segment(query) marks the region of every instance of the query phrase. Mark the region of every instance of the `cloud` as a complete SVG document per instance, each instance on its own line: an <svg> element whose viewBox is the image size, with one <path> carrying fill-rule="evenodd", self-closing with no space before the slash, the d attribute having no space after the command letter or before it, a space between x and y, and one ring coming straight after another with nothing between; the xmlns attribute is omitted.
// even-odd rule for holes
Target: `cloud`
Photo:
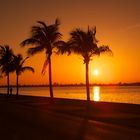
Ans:
<svg viewBox="0 0 140 140"><path fill-rule="evenodd" d="M135 30L138 29L140 29L140 22L139 24L135 24L127 26L121 29L115 30L115 31L119 33L122 32L122 33Z"/></svg>
<svg viewBox="0 0 140 140"><path fill-rule="evenodd" d="M126 30L131 30L135 29L140 28L140 22L139 24L135 24L127 27Z"/></svg>

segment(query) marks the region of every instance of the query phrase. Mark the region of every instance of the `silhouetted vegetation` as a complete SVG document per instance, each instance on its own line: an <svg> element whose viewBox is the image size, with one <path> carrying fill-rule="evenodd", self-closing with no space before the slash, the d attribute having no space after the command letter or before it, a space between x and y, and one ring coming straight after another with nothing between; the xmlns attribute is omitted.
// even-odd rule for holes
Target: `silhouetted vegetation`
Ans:
<svg viewBox="0 0 140 140"><path fill-rule="evenodd" d="M22 42L21 45L24 46L29 45L33 45L35 46L28 49L28 53L29 55L33 55L40 52L45 51L46 56L44 66L48 64L49 66L49 77L50 93L50 97L53 98L52 80L51 63L51 58L53 51L55 48L58 41L60 41L60 39L62 35L58 30L59 30L59 27L60 23L58 19L56 19L54 24L50 25L46 25L46 23L41 21L37 21L38 25L34 26L32 26L31 32L31 36L27 39ZM41 71L44 72L44 71L45 70ZM46 68L42 68L44 69Z"/></svg>
<svg viewBox="0 0 140 140"><path fill-rule="evenodd" d="M30 70L30 71L34 72L34 69L33 68L28 66L24 66L25 61L29 58L27 56L24 60L21 54L17 55L14 55L14 53L12 49L7 45L2 45L4 46L0 46L0 72L7 77L7 95L9 95L10 85L10 78L9 76L11 72L16 72L17 78L16 77L17 83L17 93L16 93L18 97L18 91L19 85L18 83L19 79L19 75L26 70ZM2 78L2 75L1 76Z"/></svg>
<svg viewBox="0 0 140 140"><path fill-rule="evenodd" d="M45 61L43 66L42 73L45 73L45 70L48 64L49 70L49 82L50 96L52 100L53 98L52 77L51 58L52 54L54 51L58 54L62 54L67 53L69 54L74 53L82 56L85 65L86 71L86 85L87 101L90 101L90 96L89 85L90 87L89 80L89 62L92 60L93 56L97 55L98 56L103 53L108 52L112 54L112 52L108 46L98 46L97 44L98 42L95 35L96 35L96 27L94 28L90 28L88 27L87 31L85 31L79 28L77 28L70 33L70 37L68 41L64 42L66 41L61 40L62 35L59 31L59 27L60 23L58 19L56 19L54 24L48 25L44 22L42 21L37 21L37 25L33 26L32 27L30 33L30 37L21 42L21 46L28 46L32 45L33 47L28 48L27 54L30 56L44 51L46 55ZM25 61L29 58L27 56L24 60L21 55L14 55L12 49L10 49L8 45L4 45L6 46L0 46L0 73L1 73L7 76L7 93L9 96L9 73L15 71L17 76L16 78L17 84L17 97L18 95L18 91L19 85L18 83L19 79L19 75L26 70L30 70L30 71L34 72L34 68L27 66L23 66ZM56 83L53 85L57 86L61 86ZM84 85L81 82L80 86Z"/></svg>
<svg viewBox="0 0 140 140"><path fill-rule="evenodd" d="M9 76L10 72L13 72L14 70L13 65L13 61L14 55L12 49L9 49L11 48L7 45L3 45L3 47L1 44L0 49L0 69L1 73L5 75L7 78L7 95L9 95L9 88L10 80Z"/></svg>
<svg viewBox="0 0 140 140"><path fill-rule="evenodd" d="M17 91L16 94L18 98L19 84L19 75L23 72L28 70L34 72L34 69L32 67L28 66L24 66L24 65L26 61L29 57L26 57L24 60L21 54L17 54L19 55L14 56L13 63L14 65L14 69L16 73L16 77L18 77L16 79L17 83L16 81L17 85Z"/></svg>
<svg viewBox="0 0 140 140"><path fill-rule="evenodd" d="M102 53L103 53L107 52L112 53L108 46L97 46L97 41L95 36L96 34L96 28L89 28L89 26L87 31L83 31L82 29L78 28L77 28L70 33L70 39L66 42L59 42L58 47L58 54L62 54L67 53L69 54L74 53L82 56L83 58L84 63L86 67L86 85L87 97L87 101L90 101L89 81L89 63L92 59L93 56L98 55L98 56Z"/></svg>

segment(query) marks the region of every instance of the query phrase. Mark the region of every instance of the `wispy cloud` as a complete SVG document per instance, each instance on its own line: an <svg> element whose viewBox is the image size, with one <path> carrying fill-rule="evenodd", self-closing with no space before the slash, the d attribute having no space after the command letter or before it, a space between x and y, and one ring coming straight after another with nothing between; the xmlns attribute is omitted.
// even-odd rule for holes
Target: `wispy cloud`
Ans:
<svg viewBox="0 0 140 140"><path fill-rule="evenodd" d="M140 22L139 24L135 24L127 27L126 30L132 30L138 28L140 28Z"/></svg>
<svg viewBox="0 0 140 140"><path fill-rule="evenodd" d="M122 32L122 33L132 31L138 29L140 29L140 23L136 24L130 25L120 29L114 30L115 31L119 33Z"/></svg>

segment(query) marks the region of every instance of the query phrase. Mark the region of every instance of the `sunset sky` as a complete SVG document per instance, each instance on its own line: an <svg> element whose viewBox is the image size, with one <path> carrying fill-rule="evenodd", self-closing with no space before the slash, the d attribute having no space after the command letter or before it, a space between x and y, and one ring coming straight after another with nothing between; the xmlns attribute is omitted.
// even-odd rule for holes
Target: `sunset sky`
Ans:
<svg viewBox="0 0 140 140"><path fill-rule="evenodd" d="M96 82L97 83L107 83L130 82L136 82L140 81L140 0L0 0L0 45L9 44L13 49L15 53L22 53L25 58L26 56L26 52L28 47L21 48L19 44L25 39L29 37L30 33L31 26L36 24L36 20L41 20L49 24L53 24L55 20L58 16L61 22L60 31L63 35L63 39L66 40L69 38L69 32L77 27L79 27L85 30L87 29L88 25L92 27L97 26L97 32L96 36L99 41L99 45L109 45L112 50L114 54L113 57L105 55L98 57L94 57L90 64L90 83ZM54 54L52 57L52 74L53 82L64 83L64 84L73 83L84 83L85 79L85 66L83 63L82 57L75 55L65 56L58 56ZM44 76L41 75L41 72L45 58L44 52L32 57L28 60L26 64L31 66L35 68L35 73L27 72L23 73L20 77L20 84L48 84L48 70ZM11 84L15 84L15 74L11 74ZM0 79L0 85L6 84L6 77ZM99 75L93 75L94 69L99 69Z"/></svg>

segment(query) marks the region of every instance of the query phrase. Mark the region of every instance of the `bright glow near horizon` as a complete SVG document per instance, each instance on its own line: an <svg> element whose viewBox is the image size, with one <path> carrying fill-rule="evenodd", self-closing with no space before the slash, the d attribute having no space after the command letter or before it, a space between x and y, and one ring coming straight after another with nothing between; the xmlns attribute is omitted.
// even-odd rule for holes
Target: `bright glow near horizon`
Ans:
<svg viewBox="0 0 140 140"><path fill-rule="evenodd" d="M99 74L99 70L98 69L94 69L93 71L93 75L98 76Z"/></svg>

